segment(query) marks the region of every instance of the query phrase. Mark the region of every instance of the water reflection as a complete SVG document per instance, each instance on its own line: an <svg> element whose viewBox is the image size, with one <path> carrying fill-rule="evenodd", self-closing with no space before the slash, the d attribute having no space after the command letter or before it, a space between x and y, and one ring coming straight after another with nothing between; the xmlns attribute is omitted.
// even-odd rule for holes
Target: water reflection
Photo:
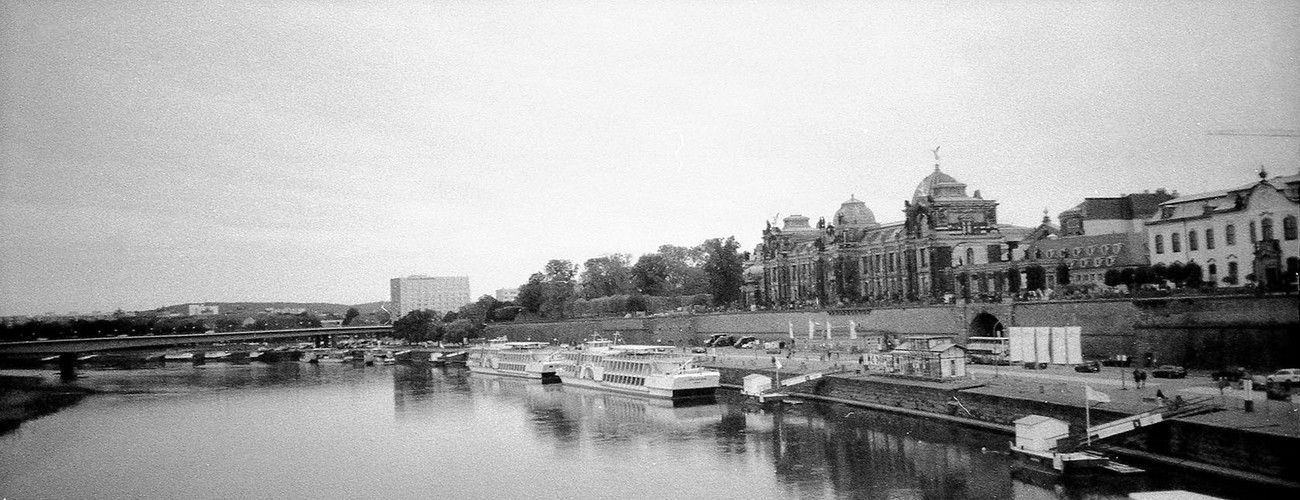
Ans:
<svg viewBox="0 0 1300 500"><path fill-rule="evenodd" d="M436 483L436 496L452 498L548 497L561 498L740 498L773 497L1089 499L1122 498L1125 492L1105 486L1073 487L1012 480L1006 450L1007 437L939 423L822 404L758 406L726 390L712 404L683 405L586 389L470 374L462 369L398 365L377 367L281 363L91 372L80 383L114 392L25 425L20 432L0 438L0 463L20 465L0 468L0 494L28 498L135 497L221 496L428 497ZM1159 475L1156 484L1221 494L1180 476ZM187 481L153 484L137 478L186 477ZM277 481L255 482L250 474L267 475Z"/></svg>

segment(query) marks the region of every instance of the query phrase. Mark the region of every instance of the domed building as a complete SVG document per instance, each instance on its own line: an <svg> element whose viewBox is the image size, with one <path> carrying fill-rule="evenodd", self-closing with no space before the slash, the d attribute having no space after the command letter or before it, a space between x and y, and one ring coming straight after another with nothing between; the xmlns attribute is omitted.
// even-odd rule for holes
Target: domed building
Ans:
<svg viewBox="0 0 1300 500"><path fill-rule="evenodd" d="M953 268L966 265L1005 262L1015 249L1020 231L1008 231L1014 240L1008 240L997 222L995 201L983 199L977 191L967 196L966 185L940 170L936 162L934 171L920 181L910 200L904 201L903 221L881 224L864 202L851 195L834 214L829 225L822 218L814 228L809 226L807 217L790 215L778 229L770 221L755 252L748 277L753 303L771 306L794 307L896 300L934 300L953 293L958 288Z"/></svg>

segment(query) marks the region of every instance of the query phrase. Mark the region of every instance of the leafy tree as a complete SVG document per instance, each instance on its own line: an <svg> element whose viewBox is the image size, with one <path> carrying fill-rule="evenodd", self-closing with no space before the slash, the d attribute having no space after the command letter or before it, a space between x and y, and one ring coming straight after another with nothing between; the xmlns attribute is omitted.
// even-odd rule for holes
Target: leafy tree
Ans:
<svg viewBox="0 0 1300 500"><path fill-rule="evenodd" d="M648 295L665 295L668 290L668 264L662 255L652 253L641 256L633 267L632 273L634 289L641 294Z"/></svg>
<svg viewBox="0 0 1300 500"><path fill-rule="evenodd" d="M1153 283L1157 281L1154 268L1150 266L1143 265L1135 269L1133 281L1135 285L1143 285Z"/></svg>
<svg viewBox="0 0 1300 500"><path fill-rule="evenodd" d="M743 283L743 262L738 251L739 245L732 236L725 240L718 238L706 240L701 246L705 259L702 267L708 283L708 293L712 294L715 304L721 305L739 302Z"/></svg>
<svg viewBox="0 0 1300 500"><path fill-rule="evenodd" d="M657 252L664 260L666 268L666 287L664 291L664 295L691 295L705 292L708 286L708 280L702 268L706 252L703 244L695 247L682 247L671 245L661 245Z"/></svg>
<svg viewBox="0 0 1300 500"><path fill-rule="evenodd" d="M349 307L346 312L341 325L347 326L351 324L353 320L359 316L360 312L354 307Z"/></svg>
<svg viewBox="0 0 1300 500"><path fill-rule="evenodd" d="M638 311L645 312L648 308L648 304L645 296L638 294L633 294L628 297L626 301L626 311Z"/></svg>
<svg viewBox="0 0 1300 500"><path fill-rule="evenodd" d="M1116 269L1108 269L1104 274L1104 283L1108 286L1113 287L1117 286L1122 283L1122 279L1120 271Z"/></svg>
<svg viewBox="0 0 1300 500"><path fill-rule="evenodd" d="M458 319L447 325L442 336L442 341L449 343L462 343L468 338L476 338L479 336L471 320L465 319Z"/></svg>
<svg viewBox="0 0 1300 500"><path fill-rule="evenodd" d="M442 325L435 311L421 309L409 313L393 323L393 337L400 339L404 339L411 342L436 341L442 338Z"/></svg>
<svg viewBox="0 0 1300 500"><path fill-rule="evenodd" d="M1046 270L1040 265L1034 264L1027 267L1025 271L1026 277L1026 289L1031 290L1041 290L1046 288Z"/></svg>
<svg viewBox="0 0 1300 500"><path fill-rule="evenodd" d="M441 316L441 322L445 324L453 322L459 318L459 311L448 311Z"/></svg>
<svg viewBox="0 0 1300 500"><path fill-rule="evenodd" d="M539 312L543 298L543 292L545 277L544 273L534 273L524 285L520 286L519 292L516 299L517 305L521 306L526 311L534 313Z"/></svg>
<svg viewBox="0 0 1300 500"><path fill-rule="evenodd" d="M552 259L546 265L544 269L545 281L550 283L563 282L568 283L574 281L577 274L576 268L570 260Z"/></svg>
<svg viewBox="0 0 1300 500"><path fill-rule="evenodd" d="M1174 262L1165 269L1164 278L1175 283L1177 285L1181 285L1185 281L1184 266L1178 262Z"/></svg>
<svg viewBox="0 0 1300 500"><path fill-rule="evenodd" d="M583 285L584 298L592 298L626 294L631 292L633 287L632 279L631 256L627 254L616 254L589 259L584 264L584 270L580 278Z"/></svg>
<svg viewBox="0 0 1300 500"><path fill-rule="evenodd" d="M1167 266L1163 263L1158 263L1150 268L1150 276L1151 280L1148 282L1158 284L1163 282L1166 278L1167 274Z"/></svg>
<svg viewBox="0 0 1300 500"><path fill-rule="evenodd" d="M1190 262L1183 267L1183 280L1188 287L1199 288L1203 283L1202 268L1196 262Z"/></svg>
<svg viewBox="0 0 1300 500"><path fill-rule="evenodd" d="M499 321L513 321L523 309L522 307L513 305L504 305L494 310L491 315L492 319ZM504 304L510 304L508 302Z"/></svg>
<svg viewBox="0 0 1300 500"><path fill-rule="evenodd" d="M1120 271L1120 283L1127 285L1131 287L1137 282L1137 271L1133 268L1125 268Z"/></svg>
<svg viewBox="0 0 1300 500"><path fill-rule="evenodd" d="M1056 275L1058 286L1065 286L1070 284L1070 268L1066 263L1062 262L1056 266Z"/></svg>

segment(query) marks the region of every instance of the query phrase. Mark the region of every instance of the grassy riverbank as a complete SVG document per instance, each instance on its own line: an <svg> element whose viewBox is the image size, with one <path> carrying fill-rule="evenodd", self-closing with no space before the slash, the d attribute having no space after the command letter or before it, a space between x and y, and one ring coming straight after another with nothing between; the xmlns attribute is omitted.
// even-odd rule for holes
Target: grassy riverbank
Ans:
<svg viewBox="0 0 1300 500"><path fill-rule="evenodd" d="M56 412L62 408L76 404L92 391L84 388L50 385L38 377L0 376L0 436L16 429L24 422L38 417Z"/></svg>

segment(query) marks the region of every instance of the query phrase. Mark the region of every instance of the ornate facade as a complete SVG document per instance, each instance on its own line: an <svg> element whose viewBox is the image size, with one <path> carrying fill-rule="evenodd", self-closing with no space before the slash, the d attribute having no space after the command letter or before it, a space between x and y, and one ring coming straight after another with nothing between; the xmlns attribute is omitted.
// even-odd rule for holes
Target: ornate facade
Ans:
<svg viewBox="0 0 1300 500"><path fill-rule="evenodd" d="M968 196L965 185L940 170L936 162L934 171L919 183L910 200L904 201L903 221L880 225L864 202L852 197L841 205L828 224L823 217L814 228L807 217L794 215L785 218L780 228L768 223L746 275L751 303L770 306L839 305L882 300L920 300L940 298L953 292L953 267L961 265L1008 261L1017 243L1007 239L1003 232L1025 229L998 224L995 201L983 199L978 190Z"/></svg>

